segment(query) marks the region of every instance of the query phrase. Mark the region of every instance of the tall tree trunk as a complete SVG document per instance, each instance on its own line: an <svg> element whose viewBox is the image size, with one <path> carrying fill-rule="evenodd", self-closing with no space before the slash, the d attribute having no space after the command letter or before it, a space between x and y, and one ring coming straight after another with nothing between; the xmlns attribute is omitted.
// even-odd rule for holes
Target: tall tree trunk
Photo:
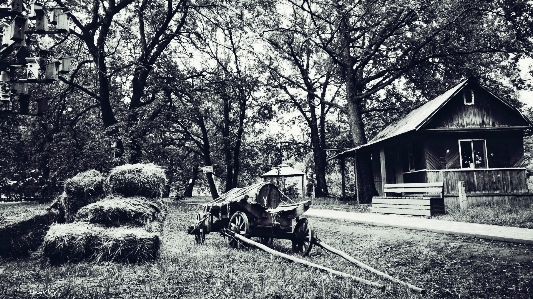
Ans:
<svg viewBox="0 0 533 299"><path fill-rule="evenodd" d="M224 126L223 133L223 144L225 156L226 171L226 175L225 190L226 192L232 189L234 185L233 180L233 164L231 144L230 127L231 126L230 117L231 108L230 103L230 99L224 84L222 88L221 94L223 101Z"/></svg>
<svg viewBox="0 0 533 299"><path fill-rule="evenodd" d="M355 73L353 67L354 63L350 50L350 41L351 37L348 28L350 28L347 17L345 15L341 21L340 30L342 34L342 72L346 86L347 109L353 143L356 147L367 143L362 116L361 98L359 96L364 88L358 82L359 75ZM357 159L357 190L360 203L370 203L375 189L373 179L372 166L369 154L358 154Z"/></svg>
<svg viewBox="0 0 533 299"><path fill-rule="evenodd" d="M208 134L203 117L200 117L198 124L199 124L202 134L202 140L203 144L202 151L204 159L205 166L213 166L210 153L210 146ZM207 173L206 176L212 198L215 199L219 197L219 196L214 179L213 173Z"/></svg>
<svg viewBox="0 0 533 299"><path fill-rule="evenodd" d="M309 125L311 133L311 143L313 151L314 169L315 177L316 181L315 194L316 197L327 197L329 194L326 181L326 165L325 152L323 147L324 141L322 140L325 136L320 136L320 133L324 133L319 128L317 116L314 108L315 107L311 106L310 112L311 114L310 119L311 123ZM307 94L308 102L313 105L315 96L311 93Z"/></svg>
<svg viewBox="0 0 533 299"><path fill-rule="evenodd" d="M362 119L362 114L360 102L357 98L358 91L352 75L346 81L346 92L348 104L348 113L351 130L352 139L355 146L366 144L367 142L366 136L364 130L364 125ZM358 180L357 184L358 188L358 196L361 203L370 203L374 194L375 187L374 187L372 167L370 156L369 154L364 154L357 153L357 176ZM352 74L348 69L347 73Z"/></svg>
<svg viewBox="0 0 533 299"><path fill-rule="evenodd" d="M192 197L192 194L194 186L198 176L198 171L199 167L198 165L194 165L193 170L191 176L191 178L188 183L183 195L185 197Z"/></svg>

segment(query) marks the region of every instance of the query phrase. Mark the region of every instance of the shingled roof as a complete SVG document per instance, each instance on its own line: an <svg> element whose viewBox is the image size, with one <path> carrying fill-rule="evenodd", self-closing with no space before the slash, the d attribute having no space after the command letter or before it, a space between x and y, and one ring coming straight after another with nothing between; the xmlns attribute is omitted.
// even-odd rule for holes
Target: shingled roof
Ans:
<svg viewBox="0 0 533 299"><path fill-rule="evenodd" d="M374 137L371 141L364 145L365 146L379 142L386 139L406 133L411 131L420 129L432 116L452 98L470 81L468 80L463 80L463 81L434 99L413 110L406 116L402 118L398 121L388 126Z"/></svg>

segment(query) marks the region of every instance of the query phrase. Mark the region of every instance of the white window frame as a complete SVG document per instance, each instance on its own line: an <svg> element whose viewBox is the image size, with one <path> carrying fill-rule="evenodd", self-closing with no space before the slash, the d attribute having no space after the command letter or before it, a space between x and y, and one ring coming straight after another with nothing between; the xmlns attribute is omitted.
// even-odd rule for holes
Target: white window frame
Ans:
<svg viewBox="0 0 533 299"><path fill-rule="evenodd" d="M458 140L459 152L460 163L461 169L486 169L488 168L488 156L487 152L486 139L477 139L473 138L475 139L460 139ZM472 161L474 161L474 154L473 141L483 141L483 145L484 163L483 167L477 168L475 166L475 164L473 168L472 167L468 167L468 168L463 167L461 142L463 142L464 141L469 141L470 143L470 148L472 155Z"/></svg>
<svg viewBox="0 0 533 299"><path fill-rule="evenodd" d="M463 91L463 96L464 104L467 105L474 105L474 93L473 89L468 89ZM466 96L469 91L471 98L471 102L467 102L467 96Z"/></svg>

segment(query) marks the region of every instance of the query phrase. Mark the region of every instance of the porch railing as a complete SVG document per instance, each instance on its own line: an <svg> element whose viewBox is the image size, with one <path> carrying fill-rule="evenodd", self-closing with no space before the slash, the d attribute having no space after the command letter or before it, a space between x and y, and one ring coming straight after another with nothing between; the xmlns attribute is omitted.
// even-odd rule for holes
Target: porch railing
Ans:
<svg viewBox="0 0 533 299"><path fill-rule="evenodd" d="M444 182L444 195L457 195L458 191L457 186L459 181L463 181L465 186L465 191L468 193L491 194L497 193L500 194L509 194L524 193L528 192L526 177L526 168L496 168L492 169L454 169L432 170L422 170L404 173L404 182L408 183L415 182Z"/></svg>

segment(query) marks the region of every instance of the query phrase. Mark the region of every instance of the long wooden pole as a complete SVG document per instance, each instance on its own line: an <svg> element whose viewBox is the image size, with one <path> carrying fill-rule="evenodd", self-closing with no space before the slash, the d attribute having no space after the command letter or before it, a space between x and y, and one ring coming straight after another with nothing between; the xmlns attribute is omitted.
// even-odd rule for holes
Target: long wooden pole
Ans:
<svg viewBox="0 0 533 299"><path fill-rule="evenodd" d="M425 290L408 283L400 280L385 273L371 267L361 262L350 256L344 252L334 248L324 243L318 239L315 239L315 243L323 248L336 254L357 265L362 268L370 271L383 277L400 284L406 286L411 289L422 294L425 294Z"/></svg>
<svg viewBox="0 0 533 299"><path fill-rule="evenodd" d="M317 264L282 253L272 249L264 245L251 240L240 235L226 230L222 232L230 237L233 237L243 242L254 246L265 251L274 255L279 256L286 259L312 267L323 270L336 275L352 279L358 282L381 289L383 291L385 290L385 286L381 284L363 279L346 273L342 272Z"/></svg>

